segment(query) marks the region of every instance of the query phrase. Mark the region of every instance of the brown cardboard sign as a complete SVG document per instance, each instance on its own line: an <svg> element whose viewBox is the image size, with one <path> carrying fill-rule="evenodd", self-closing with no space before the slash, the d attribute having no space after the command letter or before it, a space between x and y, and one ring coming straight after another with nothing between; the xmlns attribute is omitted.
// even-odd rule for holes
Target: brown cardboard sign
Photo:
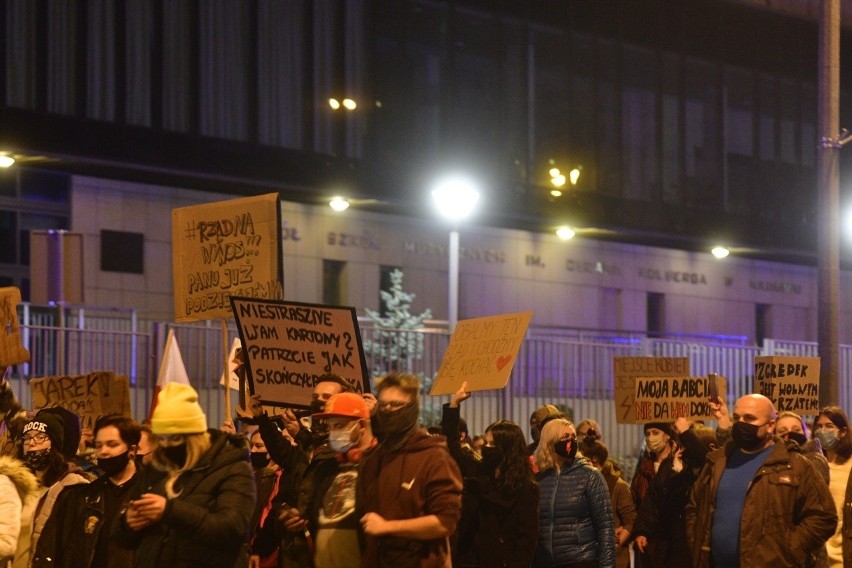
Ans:
<svg viewBox="0 0 852 568"><path fill-rule="evenodd" d="M640 377L684 377L689 376L689 360L685 357L659 357L640 356L636 357L614 357L614 375L616 418L618 423L627 424L636 424L640 423L636 413L635 399L636 385L636 379Z"/></svg>
<svg viewBox="0 0 852 568"><path fill-rule="evenodd" d="M637 423L660 422L673 422L676 418L681 417L691 420L705 420L714 418L709 407L709 400L714 391L711 383L712 379L707 376L697 377L636 377L635 397L634 404ZM726 379L721 376L715 376L715 388L720 398L725 399Z"/></svg>
<svg viewBox="0 0 852 568"><path fill-rule="evenodd" d="M270 299L283 299L283 279L280 243L280 211L278 194L263 195L174 209L172 213L173 277L176 321L182 322L231 317L230 296Z"/></svg>
<svg viewBox="0 0 852 568"><path fill-rule="evenodd" d="M237 297L231 296L233 312L244 351L245 362L251 393L260 395L262 403L271 406L310 406L312 392L318 377L326 373L335 373L351 383L357 393L370 392L369 379L355 308Z"/></svg>
<svg viewBox="0 0 852 568"><path fill-rule="evenodd" d="M39 409L60 406L75 413L80 417L82 428L92 428L96 420L101 416L112 414L120 414L130 417L129 377L102 371L85 375L63 376L53 376L31 379L30 384L34 409Z"/></svg>
<svg viewBox="0 0 852 568"><path fill-rule="evenodd" d="M819 398L820 357L765 356L755 358L754 392L762 394L772 400L778 412L790 411L803 415L818 415L820 409Z"/></svg>
<svg viewBox="0 0 852 568"><path fill-rule="evenodd" d="M0 367L6 367L30 361L30 354L24 347L21 341L19 323L17 315L17 306L21 300L20 290L15 287L1 287L0 292Z"/></svg>
<svg viewBox="0 0 852 568"><path fill-rule="evenodd" d="M505 387L532 317L533 312L522 312L464 320L458 323L447 348L430 392L431 395L454 394L466 380L468 391L475 391L493 389L501 389Z"/></svg>

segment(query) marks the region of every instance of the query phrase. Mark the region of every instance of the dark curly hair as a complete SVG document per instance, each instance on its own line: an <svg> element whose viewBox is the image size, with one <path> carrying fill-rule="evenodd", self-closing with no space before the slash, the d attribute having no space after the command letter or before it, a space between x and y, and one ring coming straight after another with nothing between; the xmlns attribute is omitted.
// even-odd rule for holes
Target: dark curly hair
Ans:
<svg viewBox="0 0 852 568"><path fill-rule="evenodd" d="M516 423L506 420L498 420L487 427L486 433L491 433L494 447L501 453L501 460L497 468L498 474L496 478L498 487L501 492L515 492L525 485L535 483L527 449L526 440L522 430Z"/></svg>

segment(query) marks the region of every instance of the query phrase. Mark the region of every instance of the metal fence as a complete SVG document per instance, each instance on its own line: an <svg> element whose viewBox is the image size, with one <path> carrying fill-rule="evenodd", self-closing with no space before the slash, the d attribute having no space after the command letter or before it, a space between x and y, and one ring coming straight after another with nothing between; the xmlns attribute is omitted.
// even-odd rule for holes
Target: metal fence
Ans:
<svg viewBox="0 0 852 568"><path fill-rule="evenodd" d="M741 340L715 342L693 339L654 338L591 332L557 336L532 330L523 343L506 389L476 392L461 410L471 433L480 433L497 418L513 419L526 431L530 413L547 402L565 409L577 421L591 417L599 422L611 453L626 462L636 455L642 441L641 426L617 424L613 400L613 358L621 356L688 356L692 376L716 372L728 378L728 401L751 391L754 356L765 355L816 356L816 344L767 339L762 348L743 344ZM125 314L87 315L73 314L64 318L63 325L43 314L21 322L21 336L32 357L31 363L13 368L12 385L27 408L32 402L27 381L34 377L62 374L83 374L104 369L131 377L131 405L135 418L146 417L168 330L173 327L192 385L197 389L211 425L223 421L224 395L219 383L224 359L220 324L213 322L194 324L175 324L160 322L139 322ZM450 338L445 329L409 330L385 330L366 325L361 328L368 367L374 378L394 369L420 375L427 393ZM852 409L852 391L846 379L852 370L852 346L841 346L840 406ZM435 424L440 420L441 406L450 396L422 396L422 422ZM237 334L235 328L229 327L229 343Z"/></svg>

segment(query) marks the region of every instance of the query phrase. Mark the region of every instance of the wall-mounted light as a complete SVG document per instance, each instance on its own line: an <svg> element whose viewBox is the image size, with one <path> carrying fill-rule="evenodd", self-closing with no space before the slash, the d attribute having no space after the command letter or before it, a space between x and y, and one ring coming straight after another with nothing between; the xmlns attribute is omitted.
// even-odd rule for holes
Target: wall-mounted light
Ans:
<svg viewBox="0 0 852 568"><path fill-rule="evenodd" d="M722 259L729 256L730 252L728 248L723 246L719 245L711 248L711 254L717 259Z"/></svg>
<svg viewBox="0 0 852 568"><path fill-rule="evenodd" d="M570 171L569 176L570 181L572 185L576 185L578 181L580 174L581 173L580 168L575 168Z"/></svg>
<svg viewBox="0 0 852 568"><path fill-rule="evenodd" d="M556 230L556 234L561 240L565 241L569 240L575 236L575 231L567 226L561 226Z"/></svg>
<svg viewBox="0 0 852 568"><path fill-rule="evenodd" d="M8 168L12 166L15 162L14 158L8 155L4 154L0 154L0 168Z"/></svg>
<svg viewBox="0 0 852 568"><path fill-rule="evenodd" d="M330 98L328 101L329 105L333 110L338 110L341 106L341 102L334 98Z"/></svg>
<svg viewBox="0 0 852 568"><path fill-rule="evenodd" d="M343 106L348 110L355 110L357 107L357 103L353 100L349 98L345 98L342 102Z"/></svg>
<svg viewBox="0 0 852 568"><path fill-rule="evenodd" d="M345 211L350 206L350 202L346 199L340 196L334 196L329 203L329 205L334 211L339 212Z"/></svg>
<svg viewBox="0 0 852 568"><path fill-rule="evenodd" d="M562 196L562 191L558 189L554 189L550 191L550 195L554 197L558 197Z"/></svg>

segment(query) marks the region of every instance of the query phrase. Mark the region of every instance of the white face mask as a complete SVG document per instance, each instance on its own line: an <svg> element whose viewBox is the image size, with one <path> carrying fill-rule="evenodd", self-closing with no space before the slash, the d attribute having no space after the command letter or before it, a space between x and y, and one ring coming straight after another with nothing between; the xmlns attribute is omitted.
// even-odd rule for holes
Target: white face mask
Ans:
<svg viewBox="0 0 852 568"><path fill-rule="evenodd" d="M346 452L356 445L357 441L357 436L353 436L358 425L357 420L349 429L341 430L330 430L329 435L329 445L334 451L342 454Z"/></svg>
<svg viewBox="0 0 852 568"><path fill-rule="evenodd" d="M665 448L667 441L667 436L664 434L657 434L655 435L651 435L646 437L646 444L649 450L655 453L659 453Z"/></svg>

